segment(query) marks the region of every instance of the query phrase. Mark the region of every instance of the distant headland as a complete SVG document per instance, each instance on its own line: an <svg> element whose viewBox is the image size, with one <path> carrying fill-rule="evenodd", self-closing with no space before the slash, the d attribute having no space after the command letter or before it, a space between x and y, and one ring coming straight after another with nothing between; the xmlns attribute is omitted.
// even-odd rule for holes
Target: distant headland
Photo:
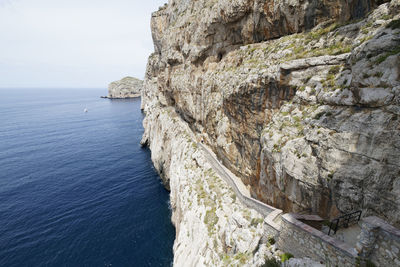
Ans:
<svg viewBox="0 0 400 267"><path fill-rule="evenodd" d="M118 81L115 81L109 84L108 89L108 95L106 96L102 96L102 98L116 99L120 99L133 98L140 97L143 86L143 81L139 79L131 77L128 76Z"/></svg>

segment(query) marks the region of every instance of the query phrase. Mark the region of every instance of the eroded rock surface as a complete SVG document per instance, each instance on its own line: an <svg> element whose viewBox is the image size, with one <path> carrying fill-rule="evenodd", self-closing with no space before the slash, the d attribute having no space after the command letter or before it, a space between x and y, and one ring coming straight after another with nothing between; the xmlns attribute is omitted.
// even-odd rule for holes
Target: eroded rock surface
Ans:
<svg viewBox="0 0 400 267"><path fill-rule="evenodd" d="M140 97L143 86L143 81L136 78L130 77L126 77L122 79L111 83L108 88L108 98L131 98Z"/></svg>
<svg viewBox="0 0 400 267"><path fill-rule="evenodd" d="M171 190L172 198L182 202L181 192L191 184L184 166L176 161L176 157L186 158L181 135L189 140L202 139L217 154L221 162L248 185L253 196L286 212L310 211L328 219L341 214L361 209L364 215L377 215L396 226L400 225L400 28L400 0L383 3L373 1L325 2L239 0L231 1L189 0L171 1L152 15L152 28L155 50L148 62L142 102L142 107L146 114L143 142L151 145L153 161L165 183ZM191 208L179 209L173 205L174 220L177 227L177 241L182 239L180 224ZM202 176L204 165L197 163L198 172L192 172L204 187L207 182ZM166 127L162 116L164 112L170 113L179 124L171 122ZM175 245L175 255L194 252L180 251L181 246ZM202 223L185 221L188 228ZM188 198L200 192L194 188L188 194ZM183 126L187 129L186 135L176 131ZM234 220L232 214L227 212L228 220ZM185 181L186 186L182 188L179 181ZM223 243L217 243L217 251Z"/></svg>
<svg viewBox="0 0 400 267"><path fill-rule="evenodd" d="M263 235L263 217L259 214L240 203L233 191L226 183L211 167L197 143L194 135L188 126L176 113L173 108L157 108L157 101L152 101L147 103L151 109L147 114L144 124L146 128L144 138L149 142L154 164L167 186L171 190L170 201L173 212L172 219L177 233L174 245L174 266L260 266L266 257L271 257L279 252L269 250L265 243L260 242Z"/></svg>

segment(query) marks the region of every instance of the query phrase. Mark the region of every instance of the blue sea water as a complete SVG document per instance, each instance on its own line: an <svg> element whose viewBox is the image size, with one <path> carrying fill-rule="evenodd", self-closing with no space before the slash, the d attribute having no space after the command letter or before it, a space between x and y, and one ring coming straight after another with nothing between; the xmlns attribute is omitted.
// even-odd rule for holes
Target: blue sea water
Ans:
<svg viewBox="0 0 400 267"><path fill-rule="evenodd" d="M106 90L84 89L0 89L0 266L170 266L173 257L172 250L175 230L170 220L169 197L152 165L149 151L140 147L139 143L143 132L140 99L126 100L111 100L99 98ZM82 112L87 107L88 113Z"/></svg>

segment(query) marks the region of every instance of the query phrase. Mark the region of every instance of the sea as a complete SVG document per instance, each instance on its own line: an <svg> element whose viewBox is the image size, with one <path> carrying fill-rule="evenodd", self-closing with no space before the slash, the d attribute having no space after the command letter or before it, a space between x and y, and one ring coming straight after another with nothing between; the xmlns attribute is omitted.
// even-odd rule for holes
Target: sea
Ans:
<svg viewBox="0 0 400 267"><path fill-rule="evenodd" d="M139 145L143 131L142 122L144 116L140 109L140 99L120 100L101 99L100 95L106 95L106 89L0 89L0 266L170 266L173 259L173 246L175 230L171 222L171 212L169 204L169 194L163 186L152 164L150 151Z"/></svg>

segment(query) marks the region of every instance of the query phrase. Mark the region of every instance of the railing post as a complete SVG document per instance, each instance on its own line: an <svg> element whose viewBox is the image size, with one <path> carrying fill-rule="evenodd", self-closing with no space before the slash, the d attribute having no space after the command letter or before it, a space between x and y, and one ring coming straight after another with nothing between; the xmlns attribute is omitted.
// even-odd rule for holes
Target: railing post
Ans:
<svg viewBox="0 0 400 267"><path fill-rule="evenodd" d="M334 232L335 235L336 233L337 232L340 220L340 218L338 218L337 221Z"/></svg>
<svg viewBox="0 0 400 267"><path fill-rule="evenodd" d="M330 222L329 230L328 233L329 236L332 229L335 235L339 227L340 222L342 219L342 227L346 227L345 228L349 227L350 223L353 223L353 220L357 219L358 222L361 218L362 211L361 210L346 214L342 216L338 217ZM336 222L336 225L333 224Z"/></svg>
<svg viewBox="0 0 400 267"><path fill-rule="evenodd" d="M328 237L330 235L331 229L333 225L332 226L333 222L331 221L329 226Z"/></svg>

